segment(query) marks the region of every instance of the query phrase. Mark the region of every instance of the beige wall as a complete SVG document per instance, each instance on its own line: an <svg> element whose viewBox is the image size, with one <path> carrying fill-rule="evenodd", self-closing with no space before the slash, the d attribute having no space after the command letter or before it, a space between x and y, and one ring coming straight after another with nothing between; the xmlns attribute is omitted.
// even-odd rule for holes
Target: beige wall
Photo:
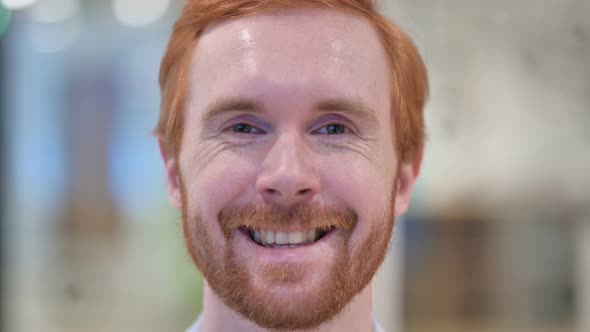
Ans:
<svg viewBox="0 0 590 332"><path fill-rule="evenodd" d="M528 221L521 226L523 234L530 234L527 227L535 227L532 217L559 223L561 216L580 216L590 203L590 0L551 1L547 0L503 1L383 0L385 13L403 26L415 39L428 67L431 83L431 98L426 110L426 116L429 136L423 172L415 197L421 213L437 215L467 208L490 217L498 222ZM400 293L401 283L378 283L375 303L394 303L388 296ZM513 236L510 240L495 238L491 242L503 247L510 241L517 248L524 248L537 241L532 234L529 241ZM590 274L581 265L577 283L585 294ZM500 297L514 291L514 280L506 276L505 285L498 286ZM500 268L508 265L512 253L498 254L494 259ZM526 287L528 270L522 264L520 274L504 271L520 280ZM587 317L587 296L580 296L582 302L579 317ZM506 232L513 234L514 226L508 225L493 232L498 236ZM382 274L394 274L398 267L385 266ZM399 323L386 319L388 327L394 332ZM590 330L587 319L582 318L582 331ZM588 256L587 250L581 248L582 258ZM393 307L393 317L397 317L398 307ZM512 300L499 298L500 303ZM518 257L531 258L526 255L522 253ZM573 222L564 217L563 222Z"/></svg>
<svg viewBox="0 0 590 332"><path fill-rule="evenodd" d="M526 200L554 204L584 204L590 196L590 132L590 3L585 0L550 1L529 0L523 1L444 1L440 0L402 1L383 0L386 13L405 27L416 40L428 66L431 82L431 99L426 111L429 134L423 181L429 192L424 201L435 208L476 192L484 204L497 206L526 196Z"/></svg>

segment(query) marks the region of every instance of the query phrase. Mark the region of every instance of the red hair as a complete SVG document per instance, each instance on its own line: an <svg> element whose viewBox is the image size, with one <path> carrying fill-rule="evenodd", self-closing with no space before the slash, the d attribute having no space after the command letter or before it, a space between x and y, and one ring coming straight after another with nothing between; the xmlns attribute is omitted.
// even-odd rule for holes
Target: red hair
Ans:
<svg viewBox="0 0 590 332"><path fill-rule="evenodd" d="M189 83L188 75L193 53L200 36L207 26L222 21L280 9L319 8L330 8L347 12L366 18L375 28L386 51L390 65L391 76L393 80L392 89L392 108L395 133L395 145L400 161L412 161L420 156L423 148L425 137L423 110L428 94L428 82L427 73L423 61L410 37L395 24L379 13L373 0L187 0L180 16L175 25L165 54L161 63L159 78L162 98L160 118L155 132L172 155L177 155L180 149L183 126L182 116Z"/></svg>

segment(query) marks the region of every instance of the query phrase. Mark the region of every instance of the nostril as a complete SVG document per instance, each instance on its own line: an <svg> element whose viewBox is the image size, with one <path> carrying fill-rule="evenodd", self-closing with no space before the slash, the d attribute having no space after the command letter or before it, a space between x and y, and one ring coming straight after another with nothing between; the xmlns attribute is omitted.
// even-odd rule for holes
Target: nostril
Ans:
<svg viewBox="0 0 590 332"><path fill-rule="evenodd" d="M267 191L266 192L270 194L277 194L278 192L278 191L274 189L269 188L265 190Z"/></svg>
<svg viewBox="0 0 590 332"><path fill-rule="evenodd" d="M307 194L312 190L310 189L303 189L298 191L298 195L303 195Z"/></svg>

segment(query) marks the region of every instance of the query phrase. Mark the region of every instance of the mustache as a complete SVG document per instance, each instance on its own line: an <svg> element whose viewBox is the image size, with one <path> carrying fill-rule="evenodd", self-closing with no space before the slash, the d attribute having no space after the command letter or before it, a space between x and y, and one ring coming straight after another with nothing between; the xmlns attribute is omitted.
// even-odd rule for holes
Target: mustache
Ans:
<svg viewBox="0 0 590 332"><path fill-rule="evenodd" d="M297 205L291 208L287 209L266 203L223 209L220 213L218 218L224 235L229 238L234 231L240 227L244 227L252 229L272 229L278 226L284 226L296 224L304 229L314 229L327 230L335 227L342 230L346 233L350 232L355 226L358 220L358 215L352 208L330 208L310 203Z"/></svg>

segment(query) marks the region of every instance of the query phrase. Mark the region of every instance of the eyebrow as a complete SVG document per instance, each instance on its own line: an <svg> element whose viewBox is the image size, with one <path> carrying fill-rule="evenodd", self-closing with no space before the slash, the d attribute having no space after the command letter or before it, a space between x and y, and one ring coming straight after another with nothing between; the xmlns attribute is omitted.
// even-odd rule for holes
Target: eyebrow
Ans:
<svg viewBox="0 0 590 332"><path fill-rule="evenodd" d="M367 121L378 126L379 122L376 111L367 105L359 101L351 101L338 99L334 99L321 102L316 107L318 111L325 112L338 112L350 115Z"/></svg>
<svg viewBox="0 0 590 332"><path fill-rule="evenodd" d="M208 106L203 114L202 113L201 120L204 122L208 122L221 114L232 111L239 111L253 113L263 113L263 108L261 104L251 99L244 98L228 97L218 99Z"/></svg>
<svg viewBox="0 0 590 332"><path fill-rule="evenodd" d="M379 121L375 110L360 101L352 101L341 99L328 99L317 104L314 108L315 110L323 113L334 112L342 113L365 120L374 125L378 125ZM204 122L208 122L212 120L216 117L227 112L234 111L252 113L264 113L264 108L261 103L253 99L236 97L225 97L217 100L207 107L200 119Z"/></svg>

